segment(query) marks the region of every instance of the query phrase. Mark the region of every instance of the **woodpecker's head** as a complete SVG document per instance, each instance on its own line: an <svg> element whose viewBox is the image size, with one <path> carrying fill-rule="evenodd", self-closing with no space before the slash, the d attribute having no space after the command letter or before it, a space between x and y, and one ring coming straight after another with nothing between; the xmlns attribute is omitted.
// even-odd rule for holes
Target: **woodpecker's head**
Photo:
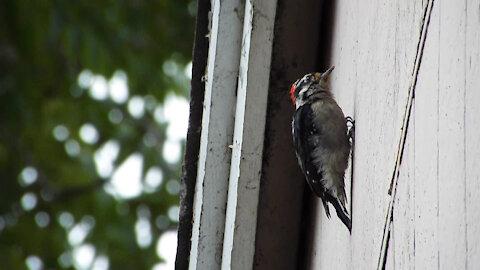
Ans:
<svg viewBox="0 0 480 270"><path fill-rule="evenodd" d="M294 104L298 108L308 101L309 98L318 93L324 92L329 92L327 83L329 75L333 71L334 67L333 66L323 73L315 72L317 73L309 73L305 75L300 79L295 82L292 86L290 90L291 98Z"/></svg>

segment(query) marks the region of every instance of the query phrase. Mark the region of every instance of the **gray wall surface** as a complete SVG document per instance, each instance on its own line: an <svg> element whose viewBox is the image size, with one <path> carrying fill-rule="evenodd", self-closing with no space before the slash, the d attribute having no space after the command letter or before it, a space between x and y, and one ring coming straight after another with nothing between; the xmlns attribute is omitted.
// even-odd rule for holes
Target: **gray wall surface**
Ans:
<svg viewBox="0 0 480 270"><path fill-rule="evenodd" d="M350 170L346 176L353 226L351 236L336 217L327 220L321 206L316 209L308 259L311 269L469 269L480 269L480 146L480 115L477 110L480 106L480 0L455 1L441 0L336 1L330 64L337 66L330 79L333 92L346 115L352 115L356 122L353 176Z"/></svg>

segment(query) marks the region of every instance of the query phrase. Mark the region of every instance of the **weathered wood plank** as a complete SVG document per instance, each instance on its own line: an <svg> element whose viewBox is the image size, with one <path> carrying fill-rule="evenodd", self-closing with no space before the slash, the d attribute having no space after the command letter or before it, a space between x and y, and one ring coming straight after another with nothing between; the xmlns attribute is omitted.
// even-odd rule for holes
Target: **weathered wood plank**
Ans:
<svg viewBox="0 0 480 270"><path fill-rule="evenodd" d="M421 33L418 41L415 55L415 59L412 71L410 86L408 88L407 102L403 116L403 120L401 130L401 135L397 151L396 160L391 181L389 193L391 197L389 201L384 225L383 234L380 251L378 259L377 269L383 269L385 262L389 245L389 240L391 237L391 232L393 224L394 214L394 204L396 199L399 176L399 171L403 155L407 137L407 132L409 128L409 124L411 117L411 112L413 108L413 101L415 89L417 81L418 71L421 63L425 41L429 24L433 1L428 1L424 7L420 32Z"/></svg>
<svg viewBox="0 0 480 270"><path fill-rule="evenodd" d="M382 245L385 222L391 198L388 194L397 157L399 143L402 133L402 127L408 100L408 94L412 78L418 43L420 38L424 7L420 4L408 1L380 1L360 4L358 10L358 64L356 68L357 78L357 98L355 103L356 133L355 165L353 189L353 212L354 216L352 242L352 264L364 269L373 269L377 267Z"/></svg>
<svg viewBox="0 0 480 270"><path fill-rule="evenodd" d="M421 65L418 75L417 85L415 93L415 114L413 115L415 123L415 131L407 134L415 136L415 185L414 189L415 199L415 230L414 234L415 244L415 259L414 263L416 269L437 269L438 265L438 188L438 97L439 86L438 84L439 56L439 6L437 2L433 7Z"/></svg>
<svg viewBox="0 0 480 270"><path fill-rule="evenodd" d="M393 209L394 212L391 230L391 237L388 249L389 253L393 252L393 255L387 254L387 264L385 269L414 269L415 245L414 239L415 231L415 194L414 190L415 186L415 150L416 146L415 139L415 132L416 126L414 117L415 113L415 106L413 105L411 112L411 118L409 123L407 137L406 137L402 161L399 170L397 189ZM388 256L393 257L393 263L389 264L390 258Z"/></svg>
<svg viewBox="0 0 480 270"><path fill-rule="evenodd" d="M193 217L192 240L189 265L189 269L206 269L211 270L220 269L222 250L228 182L230 168L231 150L228 146L232 142L236 99L236 86L240 57L244 4L242 0L230 0L226 1L212 0L212 26L210 36L204 104L198 170L193 209Z"/></svg>
<svg viewBox="0 0 480 270"><path fill-rule="evenodd" d="M384 269L391 270L395 269L395 247L394 242L395 244L395 240L393 237L391 240L390 238L391 247L389 247L386 257L386 259Z"/></svg>
<svg viewBox="0 0 480 270"><path fill-rule="evenodd" d="M465 173L465 63L465 28L466 24L465 17L466 6L464 1L449 1L443 0L438 3L440 9L439 60L439 106L438 147L439 161L438 170L439 202L439 225L438 229L439 261L439 269L453 269L466 268L466 234Z"/></svg>
<svg viewBox="0 0 480 270"><path fill-rule="evenodd" d="M466 10L466 55L465 59L466 73L465 83L466 81L465 112L465 148L466 170L466 211L467 218L466 223L467 253L467 269L480 269L480 211L479 207L480 189L480 114L477 110L480 106L480 7L480 1L476 0L468 0Z"/></svg>
<svg viewBox="0 0 480 270"><path fill-rule="evenodd" d="M319 212L315 234L315 250L313 251L312 268L335 269L349 269L353 267L361 269L376 269L386 215L390 197L388 193L394 167L408 95L420 32L421 21L424 13L424 5L416 1L361 1L360 3L348 1L340 1L336 4L331 64L337 66L331 78L331 84L333 91L345 113L354 117L356 121L356 142L352 194L352 216L353 228L351 237L347 234L339 221L334 217L330 220L325 219L321 206L317 208Z"/></svg>
<svg viewBox="0 0 480 270"><path fill-rule="evenodd" d="M237 96L232 157L229 183L222 262L222 269L228 270L233 269L253 269L255 241L261 173L267 103L275 14L277 1L267 1L253 0L246 2Z"/></svg>
<svg viewBox="0 0 480 270"><path fill-rule="evenodd" d="M414 110L408 132L395 200L392 230L386 263L386 269L437 269L480 268L480 213L477 206L480 195L480 117L477 112L480 101L480 22L478 12L480 4L478 0L470 0L458 2L437 0L434 5L415 93ZM315 232L315 246L312 264L313 268L319 267L341 269L349 268L353 265L358 268L374 268L379 242L378 236L388 196L383 193L392 168L396 144L390 143L399 139L399 129L405 100L402 91L408 89L415 52L418 36L414 29L428 0L421 4L416 1L389 3L380 1L365 3L345 3L341 1L337 5L331 62L338 67L332 77L332 88L342 106L348 114L353 114L357 121L354 177L353 188L353 233L350 239L341 234L341 224L335 221L326 221L321 210ZM350 87L355 89L354 101L345 93ZM382 18L382 24L378 24L375 16ZM350 262L340 261L350 256ZM390 43L393 33L394 46Z"/></svg>

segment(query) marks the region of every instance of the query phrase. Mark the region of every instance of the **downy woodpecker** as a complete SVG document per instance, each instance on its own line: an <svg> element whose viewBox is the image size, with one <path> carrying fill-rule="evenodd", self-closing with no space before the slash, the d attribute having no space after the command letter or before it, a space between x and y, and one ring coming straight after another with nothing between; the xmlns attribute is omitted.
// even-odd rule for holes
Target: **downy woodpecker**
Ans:
<svg viewBox="0 0 480 270"><path fill-rule="evenodd" d="M293 84L290 91L291 97L296 109L292 123L293 140L298 161L308 184L313 192L322 200L327 217L331 218L327 201L333 205L339 218L351 232L351 220L345 205L346 201L344 175L348 165L348 161L351 147L347 122L353 123L350 117L345 118L344 114L334 99L332 94L327 85L327 80L334 67L332 67L323 73L313 73L307 74Z"/></svg>

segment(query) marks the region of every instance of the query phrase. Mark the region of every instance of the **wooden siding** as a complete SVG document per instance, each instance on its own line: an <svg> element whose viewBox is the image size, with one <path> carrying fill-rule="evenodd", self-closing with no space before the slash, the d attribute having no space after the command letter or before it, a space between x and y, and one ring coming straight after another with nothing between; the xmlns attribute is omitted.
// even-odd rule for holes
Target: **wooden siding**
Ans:
<svg viewBox="0 0 480 270"><path fill-rule="evenodd" d="M480 106L480 0L454 1L441 0L419 1L344 1L336 3L330 64L337 66L331 78L331 88L345 112L356 119L355 155L353 175L345 176L348 183L352 178L351 193L353 230L351 236L336 217L326 219L322 207L317 207L315 229L313 234L310 267L314 269L472 269L480 269L480 127L480 114L476 111Z"/></svg>

